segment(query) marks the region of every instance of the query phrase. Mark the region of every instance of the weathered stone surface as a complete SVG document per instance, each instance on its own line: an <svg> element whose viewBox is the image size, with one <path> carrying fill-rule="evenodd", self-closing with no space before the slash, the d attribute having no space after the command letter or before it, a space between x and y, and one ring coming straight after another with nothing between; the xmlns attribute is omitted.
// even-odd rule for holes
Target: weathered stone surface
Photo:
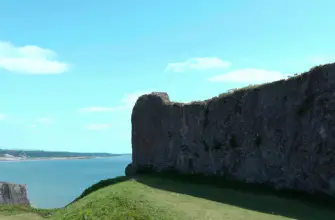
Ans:
<svg viewBox="0 0 335 220"><path fill-rule="evenodd" d="M220 175L241 181L268 184L276 188L297 189L309 192L323 192L335 197L335 63L316 67L307 72L289 79L227 93L202 102L197 102L185 104L170 102L167 93L154 93L142 96L137 100L132 113L132 133L133 167L151 166L156 170L164 170L172 167L181 172Z"/></svg>
<svg viewBox="0 0 335 220"><path fill-rule="evenodd" d="M30 205L29 201L27 197L27 190L25 185L15 184L3 182L0 182L0 204L22 205Z"/></svg>

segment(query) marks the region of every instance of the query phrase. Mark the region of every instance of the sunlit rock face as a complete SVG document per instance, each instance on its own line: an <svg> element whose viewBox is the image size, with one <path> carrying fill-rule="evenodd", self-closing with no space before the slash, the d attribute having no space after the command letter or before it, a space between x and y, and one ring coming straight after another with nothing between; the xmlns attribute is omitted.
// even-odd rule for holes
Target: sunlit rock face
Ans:
<svg viewBox="0 0 335 220"><path fill-rule="evenodd" d="M0 204L22 205L30 205L29 201L27 197L27 190L25 185L15 184L3 182L0 182Z"/></svg>
<svg viewBox="0 0 335 220"><path fill-rule="evenodd" d="M275 188L297 189L309 192L323 192L335 197L335 63L316 67L307 72L294 77L258 86L254 86L220 95L209 100L185 104L170 102L168 95L164 93L154 93L142 96L137 100L132 113L132 145L133 155L132 168L149 166L155 170L173 169L185 173L212 174L224 176L236 180L255 183L265 183Z"/></svg>

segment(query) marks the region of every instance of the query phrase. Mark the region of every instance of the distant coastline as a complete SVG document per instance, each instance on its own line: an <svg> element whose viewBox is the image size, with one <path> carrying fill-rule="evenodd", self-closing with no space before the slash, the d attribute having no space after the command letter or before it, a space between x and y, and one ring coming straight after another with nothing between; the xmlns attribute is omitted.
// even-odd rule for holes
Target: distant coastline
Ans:
<svg viewBox="0 0 335 220"><path fill-rule="evenodd" d="M58 152L31 150L16 150L0 149L0 162L3 161L25 161L46 160L68 160L87 159L102 158L106 158L123 155L121 154L99 153L86 153L64 152Z"/></svg>
<svg viewBox="0 0 335 220"><path fill-rule="evenodd" d="M14 161L12 162L18 161L16 162L23 161L33 161L50 160L70 160L87 159L104 158L108 158L118 156L120 155L116 155L114 156L107 156L103 157L95 156L87 156L69 157L41 157L31 158L13 157L0 157L0 162L4 162L5 161L10 162Z"/></svg>

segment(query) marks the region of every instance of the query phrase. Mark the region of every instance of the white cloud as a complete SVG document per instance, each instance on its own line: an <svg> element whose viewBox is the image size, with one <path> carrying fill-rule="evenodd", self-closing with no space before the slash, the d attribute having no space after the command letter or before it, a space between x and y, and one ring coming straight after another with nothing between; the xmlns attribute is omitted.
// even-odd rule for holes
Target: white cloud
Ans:
<svg viewBox="0 0 335 220"><path fill-rule="evenodd" d="M121 106L128 107L132 108L135 104L138 98L143 95L151 93L152 92L144 91L136 91L138 92L129 93L124 95L124 96L121 100L121 101L124 105Z"/></svg>
<svg viewBox="0 0 335 220"><path fill-rule="evenodd" d="M1 114L0 112L0 121L5 119L7 116L5 114Z"/></svg>
<svg viewBox="0 0 335 220"><path fill-rule="evenodd" d="M112 112L120 110L129 109L133 108L133 107L137 100L140 96L146 94L150 93L152 92L144 91L137 91L137 92L125 94L121 100L121 104L118 106L113 107L99 106L93 106L79 109L79 112L84 113L97 113L108 112Z"/></svg>
<svg viewBox="0 0 335 220"><path fill-rule="evenodd" d="M37 121L39 124L44 125L49 125L53 124L54 120L53 118L48 117L44 117L42 118L38 118Z"/></svg>
<svg viewBox="0 0 335 220"><path fill-rule="evenodd" d="M278 71L272 71L261 69L257 69L249 68L247 69L242 69L229 72L225 74L223 74L217 75L208 79L208 81L213 82L229 82L248 83L262 83L274 81L282 79L286 78L285 77L285 75Z"/></svg>
<svg viewBox="0 0 335 220"><path fill-rule="evenodd" d="M36 128L38 126L36 124L32 124L30 125L26 126L29 128Z"/></svg>
<svg viewBox="0 0 335 220"><path fill-rule="evenodd" d="M59 74L65 72L69 69L69 64L56 60L57 55L54 51L36 46L31 45L21 46L16 46L9 42L0 41L0 67L8 71L13 72L29 74Z"/></svg>
<svg viewBox="0 0 335 220"><path fill-rule="evenodd" d="M230 62L222 60L218 58L214 57L206 57L202 58L192 58L187 60L183 62L169 63L165 69L165 72L171 71L174 72L184 72L190 70L200 70L215 69L219 69L228 68L231 64Z"/></svg>
<svg viewBox="0 0 335 220"><path fill-rule="evenodd" d="M33 121L35 122L26 126L28 128L35 128L43 126L48 126L53 124L54 123L54 119L49 117L40 117L42 118L37 118L37 119Z"/></svg>
<svg viewBox="0 0 335 220"><path fill-rule="evenodd" d="M85 127L89 130L104 130L109 128L113 125L109 124L90 124Z"/></svg>

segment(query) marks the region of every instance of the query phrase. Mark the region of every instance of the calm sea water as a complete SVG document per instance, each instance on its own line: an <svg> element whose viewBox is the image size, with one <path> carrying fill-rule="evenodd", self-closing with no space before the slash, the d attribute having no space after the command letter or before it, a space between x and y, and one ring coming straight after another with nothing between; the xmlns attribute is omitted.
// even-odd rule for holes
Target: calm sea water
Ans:
<svg viewBox="0 0 335 220"><path fill-rule="evenodd" d="M57 208L65 206L81 194L86 188L99 181L105 179L123 175L126 166L131 160L131 154L109 158L70 160L56 160L34 161L12 162L0 162L0 181L5 181L23 184L27 185L29 199L34 207L43 208Z"/></svg>

